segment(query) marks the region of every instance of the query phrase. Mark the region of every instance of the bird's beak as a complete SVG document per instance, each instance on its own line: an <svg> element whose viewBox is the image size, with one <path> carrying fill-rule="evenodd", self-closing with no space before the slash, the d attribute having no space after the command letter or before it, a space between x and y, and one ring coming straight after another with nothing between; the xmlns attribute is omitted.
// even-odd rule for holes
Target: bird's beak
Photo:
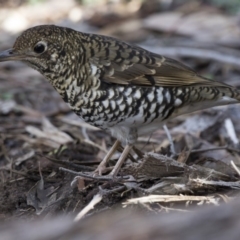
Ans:
<svg viewBox="0 0 240 240"><path fill-rule="evenodd" d="M23 59L23 55L18 53L12 48L13 49L9 49L2 52L0 52L0 62L8 61L12 61L19 60Z"/></svg>

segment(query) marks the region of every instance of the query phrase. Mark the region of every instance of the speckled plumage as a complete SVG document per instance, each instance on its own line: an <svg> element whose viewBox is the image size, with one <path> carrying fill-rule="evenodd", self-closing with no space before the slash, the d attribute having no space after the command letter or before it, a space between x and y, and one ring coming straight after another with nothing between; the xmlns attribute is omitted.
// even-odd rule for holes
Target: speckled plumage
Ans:
<svg viewBox="0 0 240 240"><path fill-rule="evenodd" d="M78 32L71 29L50 25L44 25L28 29L19 36L13 47L8 53L8 58L4 54L0 55L0 61L13 60L19 60L26 63L43 74L69 105L72 110L85 121L95 126L108 130L121 141L128 144L133 144L139 135L151 132L159 128L167 120L182 114L214 106L240 102L240 93L236 88L219 82L209 80L196 74L193 70L176 61L148 51L137 46L131 45L110 37Z"/></svg>

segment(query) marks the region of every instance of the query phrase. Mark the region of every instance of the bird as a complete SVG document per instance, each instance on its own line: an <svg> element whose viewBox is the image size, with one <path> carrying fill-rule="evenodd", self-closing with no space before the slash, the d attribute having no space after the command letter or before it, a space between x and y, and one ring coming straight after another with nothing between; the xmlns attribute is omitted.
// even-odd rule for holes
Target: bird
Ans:
<svg viewBox="0 0 240 240"><path fill-rule="evenodd" d="M139 136L151 133L163 126L167 121L180 115L215 106L240 103L240 91L234 87L217 81L211 80L199 75L192 69L178 61L149 51L136 45L130 44L112 37L89 33L78 32L73 29L54 25L40 25L25 30L16 40L12 48L0 53L0 62L7 61L20 61L25 63L42 74L56 90L62 98L77 115L86 122L96 127L110 132L112 136L117 139L95 171L99 176L105 171L106 164L122 143L124 148L115 166L109 175L114 178L118 173L121 167Z"/></svg>

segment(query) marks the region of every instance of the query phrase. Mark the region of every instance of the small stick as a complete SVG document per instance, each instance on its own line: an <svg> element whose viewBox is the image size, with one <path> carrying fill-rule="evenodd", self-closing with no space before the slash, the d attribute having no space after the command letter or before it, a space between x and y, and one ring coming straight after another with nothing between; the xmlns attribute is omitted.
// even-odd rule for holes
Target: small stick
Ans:
<svg viewBox="0 0 240 240"><path fill-rule="evenodd" d="M240 150L232 148L231 148L226 145L227 146L215 147L203 149L197 149L188 151L188 152L193 153L197 153L209 151L222 150L226 150L234 152L236 152L240 153ZM182 154L180 153L176 155Z"/></svg>
<svg viewBox="0 0 240 240"><path fill-rule="evenodd" d="M165 202L173 202L192 201L205 201L209 203L214 203L212 204L217 205L218 201L218 199L213 196L191 196L185 195L187 196L179 195L148 195L150 196L145 196L137 198L133 198L129 199L121 204L126 205L141 203L146 203Z"/></svg>
<svg viewBox="0 0 240 240"><path fill-rule="evenodd" d="M89 141L91 141L87 133L87 129L84 127L82 127L82 133L85 139Z"/></svg>
<svg viewBox="0 0 240 240"><path fill-rule="evenodd" d="M209 151L221 150L226 149L227 151L228 147L226 146L222 146L220 147L215 147L203 149L199 149L188 151L191 153L197 153Z"/></svg>
<svg viewBox="0 0 240 240"><path fill-rule="evenodd" d="M108 153L108 151L101 146L97 144L90 140L86 139L85 139L82 141L88 144L97 148L105 153Z"/></svg>
<svg viewBox="0 0 240 240"><path fill-rule="evenodd" d="M238 144L239 142L239 141L236 134L234 126L231 119L229 118L228 117L225 121L225 127L229 136L231 140L234 144Z"/></svg>
<svg viewBox="0 0 240 240"><path fill-rule="evenodd" d="M235 171L237 172L240 177L240 171L238 167L237 167L233 161L232 159L230 162Z"/></svg>
<svg viewBox="0 0 240 240"><path fill-rule="evenodd" d="M170 133L168 129L167 125L163 125L163 128L166 133L167 136L170 143L170 148L173 155L177 155L176 154L174 143Z"/></svg>
<svg viewBox="0 0 240 240"><path fill-rule="evenodd" d="M71 163L72 162L58 160L54 158L47 156L45 156L40 153L36 153L36 155L38 155L47 159L52 162L63 165L76 168L79 170L86 171L93 171L94 169L94 168L82 165Z"/></svg>
<svg viewBox="0 0 240 240"><path fill-rule="evenodd" d="M90 203L80 211L77 215L74 220L74 222L76 222L83 218L89 211L95 207L95 205L96 205L102 200L103 194L102 195L101 191L100 191L95 195L94 196Z"/></svg>
<svg viewBox="0 0 240 240"><path fill-rule="evenodd" d="M125 180L129 179L129 176L125 176L117 177L115 175L114 179L113 177L108 175L106 176L96 176L90 175L80 172L78 172L71 170L61 167L60 166L59 170L62 171L70 173L75 175L80 176L86 179L89 179L101 181L114 181L116 182L120 180Z"/></svg>

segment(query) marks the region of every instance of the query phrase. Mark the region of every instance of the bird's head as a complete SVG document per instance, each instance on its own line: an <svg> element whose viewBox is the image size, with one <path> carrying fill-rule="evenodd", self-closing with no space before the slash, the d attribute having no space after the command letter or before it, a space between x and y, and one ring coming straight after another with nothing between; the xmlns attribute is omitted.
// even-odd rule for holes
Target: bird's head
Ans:
<svg viewBox="0 0 240 240"><path fill-rule="evenodd" d="M0 53L0 62L5 61L21 61L26 63L47 77L54 74L60 75L59 74L64 71L66 72L66 68L69 68L69 65L73 66L78 60L78 53L79 55L82 47L78 47L78 51L74 50L79 43L78 39L74 37L76 32L73 30L52 25L43 25L28 29L19 36L14 44L13 48L12 48Z"/></svg>

